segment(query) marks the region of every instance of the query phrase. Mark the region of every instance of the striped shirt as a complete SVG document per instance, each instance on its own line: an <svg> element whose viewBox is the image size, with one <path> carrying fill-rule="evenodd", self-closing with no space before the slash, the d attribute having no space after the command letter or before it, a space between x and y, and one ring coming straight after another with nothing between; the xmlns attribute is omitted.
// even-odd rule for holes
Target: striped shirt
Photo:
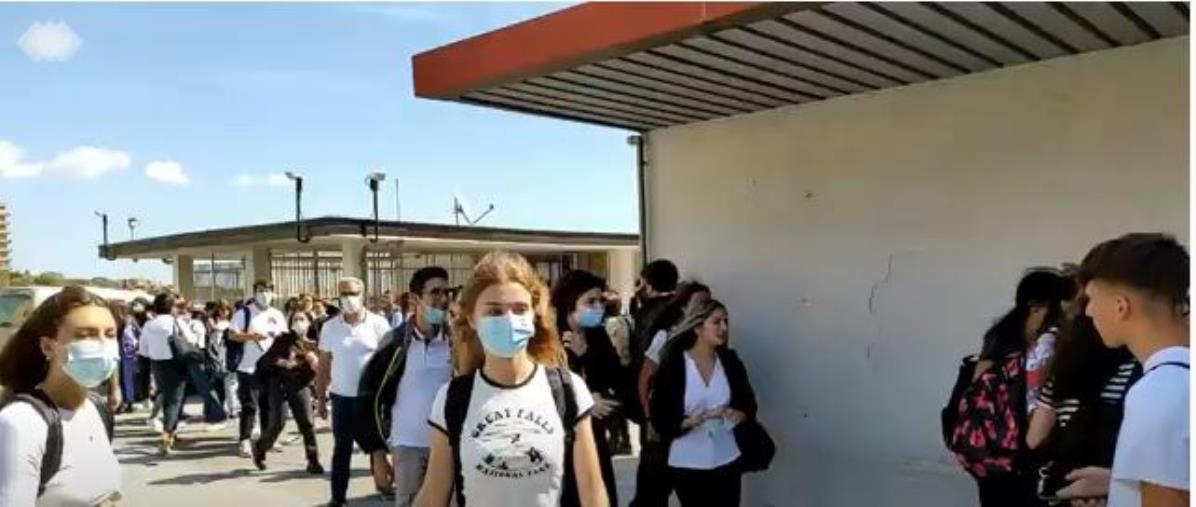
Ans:
<svg viewBox="0 0 1196 507"><path fill-rule="evenodd" d="M1102 389L1100 395L1101 400L1107 403L1118 404L1122 403L1128 391L1140 370L1139 363L1134 359L1130 359L1118 366L1116 373L1112 376ZM1060 428L1066 427L1074 415L1079 409L1081 402L1078 398L1069 398L1056 401L1054 397L1054 379L1050 379L1043 385L1038 394L1037 401L1039 406L1053 409L1056 413L1057 420L1056 424Z"/></svg>

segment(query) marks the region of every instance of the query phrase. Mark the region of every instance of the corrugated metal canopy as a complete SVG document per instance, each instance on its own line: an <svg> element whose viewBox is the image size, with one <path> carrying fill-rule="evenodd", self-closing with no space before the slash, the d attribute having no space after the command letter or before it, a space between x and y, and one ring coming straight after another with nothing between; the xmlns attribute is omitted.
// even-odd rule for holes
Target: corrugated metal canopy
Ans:
<svg viewBox="0 0 1196 507"><path fill-rule="evenodd" d="M929 81L1188 34L1189 4L1178 2L1099 2L835 3L727 4L594 3L585 4L417 55L413 62L417 95L642 131ZM571 27L605 23L619 19L636 19L630 29L611 22L615 35L570 32ZM456 68L472 59L488 59L481 70L471 74ZM543 46L557 44L577 49L575 54L550 53Z"/></svg>

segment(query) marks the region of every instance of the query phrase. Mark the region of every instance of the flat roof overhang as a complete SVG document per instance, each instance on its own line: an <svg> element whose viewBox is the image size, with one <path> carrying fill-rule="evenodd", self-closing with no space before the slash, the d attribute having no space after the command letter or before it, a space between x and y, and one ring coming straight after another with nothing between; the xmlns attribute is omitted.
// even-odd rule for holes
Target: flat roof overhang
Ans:
<svg viewBox="0 0 1196 507"><path fill-rule="evenodd" d="M245 250L257 246L284 249L290 251L339 251L345 241L369 242L374 236L374 220L339 217L323 217L303 220L304 229L311 239L305 244L296 239L296 225L293 221L182 233L98 246L98 253L101 258L157 259L180 255L191 255L201 259L213 256L219 259L239 258ZM378 248L446 252L481 252L496 249L506 249L527 252L569 251L573 252L636 249L639 239L637 235L628 234L531 230L386 221L379 221L378 226Z"/></svg>
<svg viewBox="0 0 1196 507"><path fill-rule="evenodd" d="M1188 34L1189 10L1187 2L923 2L913 3L801 2L779 3L735 2L603 2L578 5L415 55L412 62L416 97L447 100L632 130L646 131L947 78Z"/></svg>

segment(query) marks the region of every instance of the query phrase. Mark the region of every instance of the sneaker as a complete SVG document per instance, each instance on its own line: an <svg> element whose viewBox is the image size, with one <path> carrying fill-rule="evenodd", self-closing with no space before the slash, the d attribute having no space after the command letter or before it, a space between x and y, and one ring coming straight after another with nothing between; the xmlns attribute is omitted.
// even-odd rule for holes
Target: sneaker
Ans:
<svg viewBox="0 0 1196 507"><path fill-rule="evenodd" d="M253 453L253 448L252 444L250 440L243 440L240 442L239 457L244 458L248 458L252 457Z"/></svg>
<svg viewBox="0 0 1196 507"><path fill-rule="evenodd" d="M259 447L255 446L252 451L253 457L253 462L256 467L261 471L267 470L266 459L265 452L260 449Z"/></svg>

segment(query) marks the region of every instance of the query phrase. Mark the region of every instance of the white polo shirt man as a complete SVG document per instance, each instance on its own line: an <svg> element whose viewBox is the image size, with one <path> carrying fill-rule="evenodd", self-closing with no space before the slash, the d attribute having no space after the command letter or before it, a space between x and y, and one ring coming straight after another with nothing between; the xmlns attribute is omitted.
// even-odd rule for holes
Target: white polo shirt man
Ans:
<svg viewBox="0 0 1196 507"><path fill-rule="evenodd" d="M1143 365L1145 374L1130 390L1126 398L1124 417L1117 442L1109 494L1108 507L1141 507L1142 482L1177 490L1189 491L1190 470L1189 465L1190 433L1189 425L1190 375L1190 350L1186 347L1169 347L1153 354Z"/></svg>
<svg viewBox="0 0 1196 507"><path fill-rule="evenodd" d="M319 349L332 354L330 393L342 397L353 397L357 396L359 382L362 371L376 350L382 338L390 329L389 322L383 317L365 310L364 315L357 323L351 325L345 322L343 315L325 322L320 334Z"/></svg>

